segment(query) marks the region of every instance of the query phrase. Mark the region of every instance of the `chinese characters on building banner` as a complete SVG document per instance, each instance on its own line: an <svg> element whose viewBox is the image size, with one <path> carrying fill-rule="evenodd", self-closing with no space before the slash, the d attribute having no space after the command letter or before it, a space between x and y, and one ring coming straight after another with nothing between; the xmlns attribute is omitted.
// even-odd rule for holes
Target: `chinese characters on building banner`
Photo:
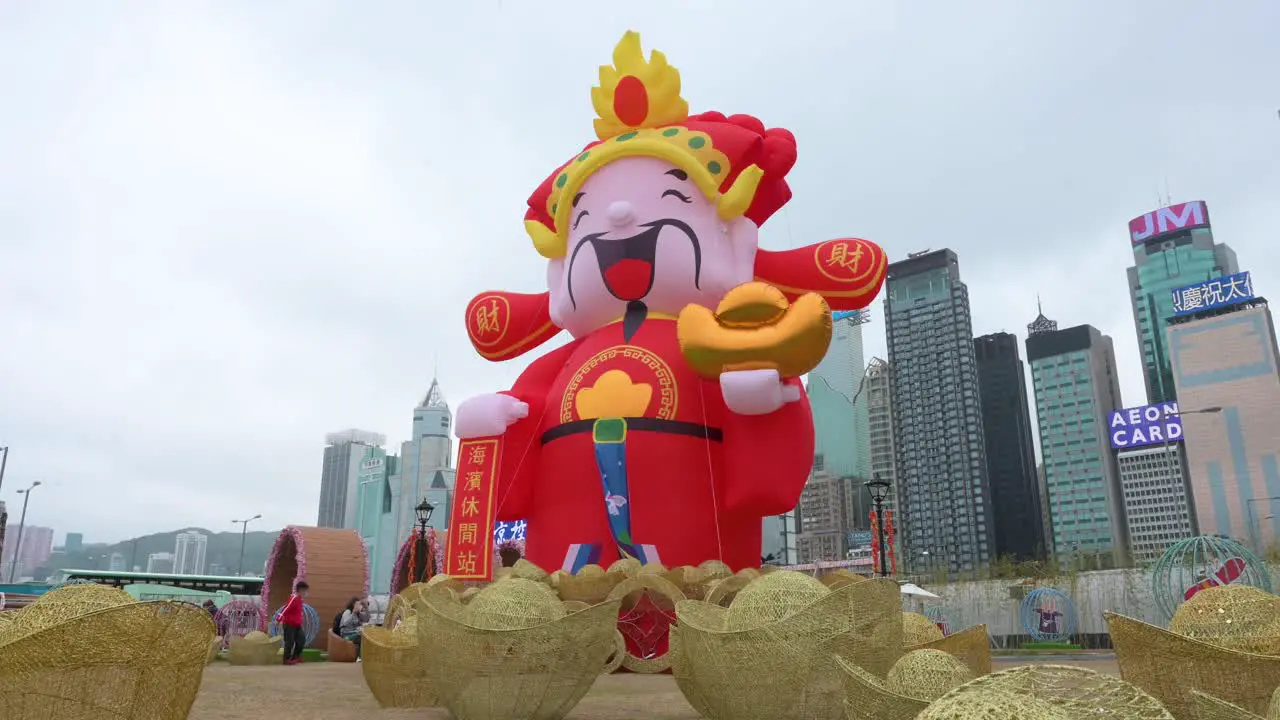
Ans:
<svg viewBox="0 0 1280 720"><path fill-rule="evenodd" d="M1174 315L1182 315L1242 303L1254 298L1250 272L1244 272L1202 282L1172 290L1172 298Z"/></svg>
<svg viewBox="0 0 1280 720"><path fill-rule="evenodd" d="M464 440L459 448L459 464L450 524L448 534L446 574L461 580L488 580L492 579L493 541L490 528L494 528L495 499L494 488L498 469L500 447L498 440L492 439Z"/></svg>
<svg viewBox="0 0 1280 720"><path fill-rule="evenodd" d="M892 510L885 510L885 531L884 543L888 556L888 569L890 574L896 574L896 557L894 549L894 543L895 531ZM879 521L876 511L872 510L870 514L871 530L871 549L872 565L874 572L879 573L881 568L880 559L879 526Z"/></svg>

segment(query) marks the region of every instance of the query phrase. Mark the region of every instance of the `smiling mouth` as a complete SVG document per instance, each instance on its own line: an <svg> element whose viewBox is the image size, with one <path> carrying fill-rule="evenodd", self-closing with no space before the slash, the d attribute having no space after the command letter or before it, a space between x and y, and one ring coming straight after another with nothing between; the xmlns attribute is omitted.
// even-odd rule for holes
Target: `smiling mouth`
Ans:
<svg viewBox="0 0 1280 720"><path fill-rule="evenodd" d="M663 226L659 224L630 237L618 239L604 239L596 235L589 238L595 253L606 289L615 297L626 302L639 300L647 295L653 284L657 240Z"/></svg>

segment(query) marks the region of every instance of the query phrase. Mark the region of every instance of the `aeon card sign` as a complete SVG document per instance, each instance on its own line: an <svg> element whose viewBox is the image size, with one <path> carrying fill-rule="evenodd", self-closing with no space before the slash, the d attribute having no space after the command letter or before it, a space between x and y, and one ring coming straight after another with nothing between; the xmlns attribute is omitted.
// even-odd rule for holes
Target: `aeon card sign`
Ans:
<svg viewBox="0 0 1280 720"><path fill-rule="evenodd" d="M1108 425L1112 449L1126 449L1181 441L1183 437L1182 427L1177 403L1160 403L1151 405L1129 408L1111 412L1108 419Z"/></svg>

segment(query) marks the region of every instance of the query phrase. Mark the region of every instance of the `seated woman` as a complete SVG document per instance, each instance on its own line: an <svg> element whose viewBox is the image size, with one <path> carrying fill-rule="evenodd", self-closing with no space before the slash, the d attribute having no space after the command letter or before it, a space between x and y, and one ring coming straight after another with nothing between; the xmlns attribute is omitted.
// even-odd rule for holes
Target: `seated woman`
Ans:
<svg viewBox="0 0 1280 720"><path fill-rule="evenodd" d="M361 627L367 620L367 614L362 600L358 598L352 598L348 603L339 621L339 634L342 638L351 642L355 645L357 656L356 661L360 663L361 641Z"/></svg>

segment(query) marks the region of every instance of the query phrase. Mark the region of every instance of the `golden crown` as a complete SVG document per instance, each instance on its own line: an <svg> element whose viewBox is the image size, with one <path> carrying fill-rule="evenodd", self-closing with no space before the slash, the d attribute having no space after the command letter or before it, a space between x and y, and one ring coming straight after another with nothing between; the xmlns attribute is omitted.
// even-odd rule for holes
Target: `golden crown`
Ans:
<svg viewBox="0 0 1280 720"><path fill-rule="evenodd" d="M660 51L652 51L646 62L638 33L629 30L614 48L613 64L599 67L599 85L592 88L591 97L597 117L593 124L600 143L588 148L563 167L554 180L544 208L554 223L550 228L536 220L526 220L526 228L539 252L549 259L565 256L572 203L561 200L574 197L593 171L613 160L630 156L648 156L661 158L684 170L704 194L715 201L721 218L730 219L742 215L750 205L763 172L753 164L742 171L728 190L722 194L720 188L733 171L728 156L715 148L711 135L681 126L689 119L688 103L680 96L680 75Z"/></svg>

